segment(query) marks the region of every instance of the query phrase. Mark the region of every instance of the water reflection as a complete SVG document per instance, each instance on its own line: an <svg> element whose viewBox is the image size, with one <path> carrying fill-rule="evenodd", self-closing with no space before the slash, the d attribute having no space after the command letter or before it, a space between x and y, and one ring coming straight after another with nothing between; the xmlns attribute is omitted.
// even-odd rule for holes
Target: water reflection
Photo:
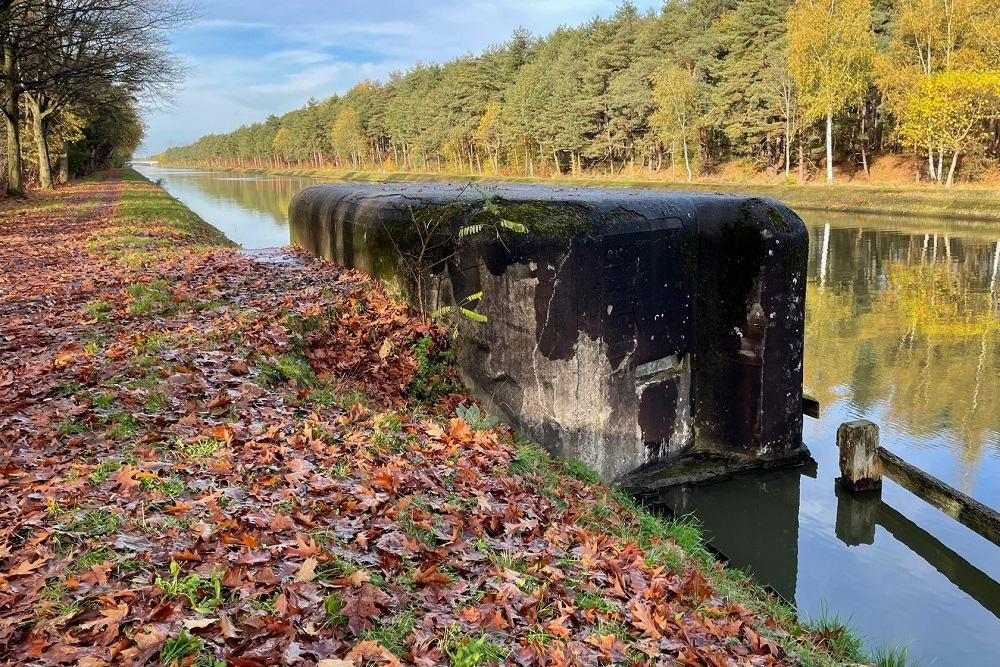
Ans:
<svg viewBox="0 0 1000 667"><path fill-rule="evenodd" d="M241 176L226 172L212 172L139 166L136 169L152 180L159 180L166 190L224 233L232 240L249 249L283 246L289 243L287 216L289 202L298 191L319 180L302 177L283 177L263 175Z"/></svg>
<svg viewBox="0 0 1000 667"><path fill-rule="evenodd" d="M800 496L800 471L785 471L740 476L724 484L676 487L662 491L658 498L646 500L669 508L675 516L695 515L708 529L711 545L738 566L748 569L757 579L787 601L794 604L798 571L799 512ZM752 503L745 502L749 498L755 499ZM713 529L724 526L724 530Z"/></svg>
<svg viewBox="0 0 1000 667"><path fill-rule="evenodd" d="M876 525L880 526L939 572L961 591L975 600L1000 620L1000 584L925 530L883 501L878 492L851 493L842 491L837 487L838 502L836 531L837 535L847 546L870 545L875 543Z"/></svg>
<svg viewBox="0 0 1000 667"><path fill-rule="evenodd" d="M672 491L659 499L668 511L698 516L714 544L732 560L797 605L806 617L821 615L824 608L834 609L865 634L870 644L903 641L922 665L997 665L1000 654L1000 563L997 547L887 480L881 495L837 497L835 479L839 475L834 433L841 422L865 416L880 424L883 444L900 456L993 507L1000 507L1000 246L996 231L978 232L930 220L896 225L884 218L815 214L806 217L810 230L810 279L807 289L805 387L823 406L820 420L806 419L805 439L818 465L814 478L795 471L748 476L713 485Z"/></svg>
<svg viewBox="0 0 1000 667"><path fill-rule="evenodd" d="M984 236L905 232L856 226L837 220L812 228L811 266L819 269L807 289L807 353L804 371L805 387L826 406L843 400L856 415L880 415L880 425L906 437L906 447L948 449L954 458L954 470L933 470L961 490L989 504L1000 505L1000 488L977 484L977 471L985 457L993 459L987 465L996 469L1000 458L1000 301L997 297L997 274L1000 263L1000 241Z"/></svg>

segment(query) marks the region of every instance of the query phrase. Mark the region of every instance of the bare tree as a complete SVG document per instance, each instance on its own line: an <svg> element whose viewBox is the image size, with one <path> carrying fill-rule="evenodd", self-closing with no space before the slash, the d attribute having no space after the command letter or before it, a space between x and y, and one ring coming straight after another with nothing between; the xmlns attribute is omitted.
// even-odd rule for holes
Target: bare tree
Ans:
<svg viewBox="0 0 1000 667"><path fill-rule="evenodd" d="M4 14L4 114L7 118L8 141L18 143L7 151L19 163L19 138L17 129L18 101L22 95L29 112L39 160L39 180L43 188L53 187L48 141L49 124L59 113L71 108L99 108L120 102L154 104L164 102L181 78L182 69L169 52L167 38L169 31L182 25L195 15L195 7L185 0L5 0L0 9Z"/></svg>

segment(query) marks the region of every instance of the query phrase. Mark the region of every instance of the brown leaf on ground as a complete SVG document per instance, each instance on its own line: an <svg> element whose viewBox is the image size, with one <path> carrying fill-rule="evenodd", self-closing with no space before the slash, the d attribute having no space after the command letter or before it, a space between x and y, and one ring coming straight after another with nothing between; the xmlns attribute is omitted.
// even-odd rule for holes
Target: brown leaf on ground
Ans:
<svg viewBox="0 0 1000 667"><path fill-rule="evenodd" d="M212 231L184 214L153 185L112 177L0 203L0 494L0 660L13 664L156 664L162 647L186 634L197 635L203 657L238 667L318 663L324 667L444 663L457 644L485 634L523 665L606 665L637 655L643 663L786 665L776 643L758 634L770 622L769 637L781 635L773 621L726 600L696 568L671 569L665 559L648 566L635 517L621 508L608 488L563 476L540 455L532 469L514 471L510 465L521 453L505 427L475 431L454 409L470 397L445 393L437 402L417 402L408 388L454 377L435 362L446 349L449 334L395 302L367 276L288 250L288 263L260 262L216 243ZM653 541L644 545L678 554L676 544Z"/></svg>

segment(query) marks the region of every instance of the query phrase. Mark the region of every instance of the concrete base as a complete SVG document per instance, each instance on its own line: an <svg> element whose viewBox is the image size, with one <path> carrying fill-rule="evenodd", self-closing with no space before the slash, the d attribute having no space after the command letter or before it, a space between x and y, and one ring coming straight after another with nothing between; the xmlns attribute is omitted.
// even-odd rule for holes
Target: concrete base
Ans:
<svg viewBox="0 0 1000 667"><path fill-rule="evenodd" d="M808 448L803 444L800 448L773 454L749 457L730 452L688 450L672 461L661 462L654 466L632 472L618 481L619 486L631 494L641 497L667 488L684 485L710 483L753 469L771 470L804 466L812 460Z"/></svg>

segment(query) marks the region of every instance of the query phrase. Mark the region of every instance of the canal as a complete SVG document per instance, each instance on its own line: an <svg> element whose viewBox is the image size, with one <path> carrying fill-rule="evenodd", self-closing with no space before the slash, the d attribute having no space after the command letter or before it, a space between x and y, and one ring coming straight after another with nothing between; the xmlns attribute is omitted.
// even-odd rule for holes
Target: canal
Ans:
<svg viewBox="0 0 1000 667"><path fill-rule="evenodd" d="M886 479L881 502L872 505L837 496L836 427L844 421L864 417L880 424L882 444L903 458L992 507L1000 506L1000 224L806 212L802 215L810 229L810 275L807 290L805 389L822 402L821 418L806 420L804 437L816 463L800 470L741 477L714 485L672 490L658 499L667 513L696 515L717 550L798 607L803 617L816 619L834 614L861 632L869 646L901 643L921 665L1000 665L1000 549ZM141 171L248 250L288 243L287 208L292 195L318 179L277 176L250 176L141 166ZM875 516L875 533L857 531L858 517Z"/></svg>

